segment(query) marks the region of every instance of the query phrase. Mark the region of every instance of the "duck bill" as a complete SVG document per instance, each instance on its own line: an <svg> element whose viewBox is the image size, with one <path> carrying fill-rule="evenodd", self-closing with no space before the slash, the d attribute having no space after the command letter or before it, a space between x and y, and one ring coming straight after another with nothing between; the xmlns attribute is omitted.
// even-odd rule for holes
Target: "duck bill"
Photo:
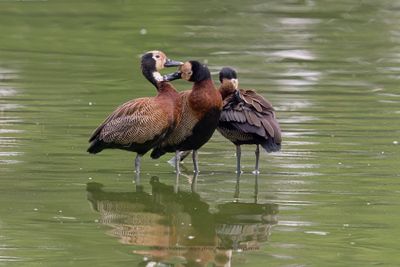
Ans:
<svg viewBox="0 0 400 267"><path fill-rule="evenodd" d="M164 66L165 67L171 67L180 66L184 64L183 62L172 60L168 58L167 58L165 63Z"/></svg>
<svg viewBox="0 0 400 267"><path fill-rule="evenodd" d="M180 79L182 78L181 74L183 74L179 71L176 72L164 75L163 77L163 81L165 81L169 82L175 80Z"/></svg>

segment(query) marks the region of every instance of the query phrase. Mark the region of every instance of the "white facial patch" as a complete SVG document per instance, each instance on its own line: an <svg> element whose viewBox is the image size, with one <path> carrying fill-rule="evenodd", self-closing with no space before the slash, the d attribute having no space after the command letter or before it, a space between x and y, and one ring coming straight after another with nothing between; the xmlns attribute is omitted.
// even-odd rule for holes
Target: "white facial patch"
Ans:
<svg viewBox="0 0 400 267"><path fill-rule="evenodd" d="M161 82L164 81L163 76L158 72L153 72L153 77L157 82Z"/></svg>
<svg viewBox="0 0 400 267"><path fill-rule="evenodd" d="M152 58L156 61L160 59L160 55L156 54L153 54ZM157 56L159 57L156 57Z"/></svg>
<svg viewBox="0 0 400 267"><path fill-rule="evenodd" d="M235 88L236 90L238 87L238 79L233 79L229 80L231 81Z"/></svg>
<svg viewBox="0 0 400 267"><path fill-rule="evenodd" d="M151 57L155 60L156 64L156 70L158 71L164 68L165 60L166 62L165 56L163 56L162 52L157 51L153 51L153 56Z"/></svg>
<svg viewBox="0 0 400 267"><path fill-rule="evenodd" d="M151 51L149 52L153 54L152 58L156 61L157 61L164 57L162 52L155 50L153 51Z"/></svg>

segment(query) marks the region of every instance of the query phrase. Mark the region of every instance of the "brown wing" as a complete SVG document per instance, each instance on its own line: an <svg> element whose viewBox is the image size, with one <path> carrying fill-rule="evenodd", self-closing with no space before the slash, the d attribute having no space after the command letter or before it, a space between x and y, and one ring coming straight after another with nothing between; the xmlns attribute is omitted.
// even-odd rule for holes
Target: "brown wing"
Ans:
<svg viewBox="0 0 400 267"><path fill-rule="evenodd" d="M140 98L125 103L119 107L111 114L104 121L93 133L89 141L92 141L97 138L108 143L115 143L123 145L127 145L133 143L143 143L154 138L155 137L164 133L169 126L168 115L163 107L152 98Z"/></svg>
<svg viewBox="0 0 400 267"><path fill-rule="evenodd" d="M194 127L199 120L196 116L196 114L192 112L191 108L189 106L189 101L188 101L191 90L180 92L180 97L182 105L182 113L183 115L180 121L176 126L172 133L163 141L161 146L172 146L181 143L187 137L191 135Z"/></svg>
<svg viewBox="0 0 400 267"><path fill-rule="evenodd" d="M281 131L278 123L276 119L274 110L270 102L269 102L263 97L252 90L245 90L241 89L235 93L231 95L224 100L224 106L220 118L220 122L224 123L228 123L232 126L245 133L251 133L256 134L267 139L271 136L277 144L281 142Z"/></svg>
<svg viewBox="0 0 400 267"><path fill-rule="evenodd" d="M274 111L272 104L262 96L258 94L253 90L247 90L241 89L239 90L240 98L248 104L249 104L255 109L260 112L261 112L261 106L264 111L265 109Z"/></svg>

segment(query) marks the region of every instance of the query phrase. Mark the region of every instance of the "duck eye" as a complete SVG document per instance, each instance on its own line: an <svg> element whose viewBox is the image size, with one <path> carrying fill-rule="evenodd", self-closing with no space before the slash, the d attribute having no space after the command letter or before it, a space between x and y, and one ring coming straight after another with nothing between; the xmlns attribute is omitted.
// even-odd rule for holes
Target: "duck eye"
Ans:
<svg viewBox="0 0 400 267"><path fill-rule="evenodd" d="M154 57L159 58L160 58L160 55L157 55Z"/></svg>

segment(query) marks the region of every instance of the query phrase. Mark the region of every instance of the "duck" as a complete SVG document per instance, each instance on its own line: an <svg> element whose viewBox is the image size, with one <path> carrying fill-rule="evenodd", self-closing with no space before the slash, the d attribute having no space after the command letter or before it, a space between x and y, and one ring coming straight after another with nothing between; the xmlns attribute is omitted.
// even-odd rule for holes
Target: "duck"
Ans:
<svg viewBox="0 0 400 267"><path fill-rule="evenodd" d="M259 167L260 145L267 152L275 152L281 150L282 135L279 123L276 117L275 111L271 103L261 95L250 89L238 89L238 82L237 73L232 67L223 67L219 73L219 80L221 83L219 91L223 100L223 108L219 120L217 130L223 136L230 141L236 146L236 155L237 161L236 172L241 174L241 145L246 144L256 144L255 154L256 160L254 173L259 174Z"/></svg>
<svg viewBox="0 0 400 267"><path fill-rule="evenodd" d="M180 122L176 126L172 133L166 137L163 141L156 146L151 153L151 157L154 159L158 158L168 152L170 153L175 152L175 172L179 174L180 151L192 151L193 164L195 173L199 173L198 158L198 149L208 142L217 127L222 107L222 100L221 95L218 91L211 77L210 71L207 66L200 63L199 61L192 60L186 62L181 66L179 71L175 75L182 79L193 83L191 90L180 92L180 99L182 107L182 113Z"/></svg>
<svg viewBox="0 0 400 267"><path fill-rule="evenodd" d="M153 97L144 97L131 100L119 106L95 129L89 139L90 146L86 151L92 154L96 154L105 149L120 149L137 153L135 160L135 172L139 175L141 167L141 157L157 145L168 136L179 122L181 114L180 95L170 82L176 78L172 75L166 75L162 76L159 71L165 67L181 66L183 62L169 59L162 51L155 50L145 53L141 58L141 67L142 73L147 80L157 88L157 95Z"/></svg>

